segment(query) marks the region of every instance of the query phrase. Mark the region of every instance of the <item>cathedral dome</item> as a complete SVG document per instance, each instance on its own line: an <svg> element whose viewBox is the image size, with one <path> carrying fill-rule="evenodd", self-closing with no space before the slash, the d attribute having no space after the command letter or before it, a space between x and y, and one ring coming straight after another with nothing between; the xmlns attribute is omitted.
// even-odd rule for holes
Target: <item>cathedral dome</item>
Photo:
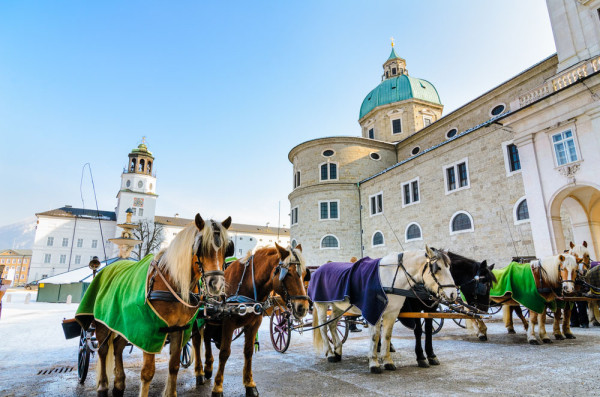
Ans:
<svg viewBox="0 0 600 397"><path fill-rule="evenodd" d="M411 77L405 74L402 74L398 76L385 79L374 89L366 96L361 106L359 120L377 107L384 105L409 99L417 99L441 105L441 102L436 88L429 82L425 80Z"/></svg>

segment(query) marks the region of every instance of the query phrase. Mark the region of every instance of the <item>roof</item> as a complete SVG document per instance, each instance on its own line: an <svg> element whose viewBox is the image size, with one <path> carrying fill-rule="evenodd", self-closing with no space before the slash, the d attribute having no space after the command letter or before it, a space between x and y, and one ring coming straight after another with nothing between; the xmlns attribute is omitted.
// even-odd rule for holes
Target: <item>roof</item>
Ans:
<svg viewBox="0 0 600 397"><path fill-rule="evenodd" d="M365 97L361 106L360 111L359 119L361 119L375 108L384 105L410 99L418 99L436 104L441 105L441 101L435 87L427 80L415 78L407 75L400 75L383 81Z"/></svg>
<svg viewBox="0 0 600 397"><path fill-rule="evenodd" d="M30 249L5 249L7 250L2 250L0 251L0 255L6 255L25 256L31 256L32 254L32 250Z"/></svg>
<svg viewBox="0 0 600 397"><path fill-rule="evenodd" d="M91 269L87 266L86 266L76 269L43 279L39 280L39 283L56 284L68 284L72 283L85 282L90 283L92 279L93 273ZM111 258L106 261L102 261L98 271L105 267L107 264L111 264L123 258ZM135 260L137 259L129 258L129 260Z"/></svg>
<svg viewBox="0 0 600 397"><path fill-rule="evenodd" d="M389 60L398 59L403 59L400 56L399 57L395 51L394 47L393 46L390 55L388 59L389 62Z"/></svg>
<svg viewBox="0 0 600 397"><path fill-rule="evenodd" d="M114 211L98 211L89 209L75 208L69 206L65 206L60 208L40 213L36 213L37 216L43 215L44 216L65 217L76 218L74 217L81 218L98 219L105 220L116 221L116 215Z"/></svg>
<svg viewBox="0 0 600 397"><path fill-rule="evenodd" d="M234 232L249 233L270 234L275 235L279 233L281 235L289 235L290 232L288 228L283 228L271 227L256 225L240 224L232 223L228 230L229 233ZM155 222L167 226L184 227L193 222L193 220L184 218L177 217L155 216Z"/></svg>

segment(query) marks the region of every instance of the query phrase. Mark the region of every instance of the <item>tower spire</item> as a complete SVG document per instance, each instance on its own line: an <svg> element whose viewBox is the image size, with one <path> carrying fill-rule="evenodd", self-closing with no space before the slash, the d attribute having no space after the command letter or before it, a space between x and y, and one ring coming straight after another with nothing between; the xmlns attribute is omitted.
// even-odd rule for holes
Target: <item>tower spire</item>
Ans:
<svg viewBox="0 0 600 397"><path fill-rule="evenodd" d="M402 75L408 75L406 68L406 61L397 54L395 50L395 41L394 36L390 37L391 43L391 51L390 55L386 61L383 66L384 72L382 79L383 80Z"/></svg>

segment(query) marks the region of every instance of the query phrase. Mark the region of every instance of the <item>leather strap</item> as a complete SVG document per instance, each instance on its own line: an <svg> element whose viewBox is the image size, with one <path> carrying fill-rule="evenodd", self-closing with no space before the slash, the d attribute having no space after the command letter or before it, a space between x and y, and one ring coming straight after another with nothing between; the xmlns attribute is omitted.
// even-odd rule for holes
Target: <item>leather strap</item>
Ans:
<svg viewBox="0 0 600 397"><path fill-rule="evenodd" d="M191 305L186 302L175 292L166 279L156 264L156 261L152 261L151 265L154 269L155 271L160 277L170 292L176 299L178 301L185 306L189 308L196 309L199 307L199 303L196 305Z"/></svg>

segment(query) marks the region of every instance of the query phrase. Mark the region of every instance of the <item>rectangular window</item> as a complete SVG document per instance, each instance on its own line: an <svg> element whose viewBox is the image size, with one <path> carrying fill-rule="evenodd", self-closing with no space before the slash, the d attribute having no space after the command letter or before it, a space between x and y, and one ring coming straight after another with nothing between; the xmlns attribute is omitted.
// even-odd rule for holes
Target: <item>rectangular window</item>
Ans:
<svg viewBox="0 0 600 397"><path fill-rule="evenodd" d="M327 164L323 164L322 166L321 164L321 180L327 180L328 178L328 172Z"/></svg>
<svg viewBox="0 0 600 397"><path fill-rule="evenodd" d="M67 255L64 254L60 255L59 263L61 264L65 264L66 262L66 256Z"/></svg>
<svg viewBox="0 0 600 397"><path fill-rule="evenodd" d="M371 129L370 128L368 132L368 136L370 139L374 139L374 129L372 128Z"/></svg>
<svg viewBox="0 0 600 397"><path fill-rule="evenodd" d="M403 207L412 204L419 203L419 186L418 188L419 179L417 179L407 182L403 184Z"/></svg>
<svg viewBox="0 0 600 397"><path fill-rule="evenodd" d="M0 259L0 264L4 264L4 259Z"/></svg>
<svg viewBox="0 0 600 397"><path fill-rule="evenodd" d="M338 212L339 201L337 200L335 201L325 201L319 203L320 209L320 220L331 219L339 219L339 210Z"/></svg>
<svg viewBox="0 0 600 397"><path fill-rule="evenodd" d="M300 171L296 171L294 174L294 189L300 186Z"/></svg>
<svg viewBox="0 0 600 397"><path fill-rule="evenodd" d="M453 191L465 189L470 187L468 171L468 161L466 158L451 165L444 167L446 188L446 194L447 194Z"/></svg>
<svg viewBox="0 0 600 397"><path fill-rule="evenodd" d="M45 254L44 258L44 262L45 264L49 264L51 261L51 254Z"/></svg>
<svg viewBox="0 0 600 397"><path fill-rule="evenodd" d="M432 124L432 118L427 116L425 116L423 117L424 127L426 127Z"/></svg>
<svg viewBox="0 0 600 397"><path fill-rule="evenodd" d="M138 214L139 216L143 216L143 208L139 208Z"/></svg>
<svg viewBox="0 0 600 397"><path fill-rule="evenodd" d="M81 238L77 240L77 246L78 248L82 248L83 246L83 238L82 240Z"/></svg>
<svg viewBox="0 0 600 397"><path fill-rule="evenodd" d="M21 264L21 259L17 259L17 264Z"/></svg>
<svg viewBox="0 0 600 397"><path fill-rule="evenodd" d="M458 164L459 184L460 187L465 187L468 185L468 181L466 163L462 163Z"/></svg>
<svg viewBox="0 0 600 397"><path fill-rule="evenodd" d="M137 215L137 208L133 207L132 209L131 207L132 213L132 215L135 215L133 216Z"/></svg>
<svg viewBox="0 0 600 397"><path fill-rule="evenodd" d="M76 255L75 260L75 264L78 265L81 263L81 255Z"/></svg>
<svg viewBox="0 0 600 397"><path fill-rule="evenodd" d="M337 178L337 163L325 163L320 166L321 176L321 181L328 180L336 180Z"/></svg>
<svg viewBox="0 0 600 397"><path fill-rule="evenodd" d="M383 212L383 193L379 193L372 196L370 196L370 213L371 215L375 215L379 214Z"/></svg>
<svg viewBox="0 0 600 397"><path fill-rule="evenodd" d="M330 179L334 180L337 179L337 167L335 163L331 163L329 164L330 172Z"/></svg>
<svg viewBox="0 0 600 397"><path fill-rule="evenodd" d="M394 134L398 134L402 132L401 123L401 119L396 119L392 120L392 133Z"/></svg>
<svg viewBox="0 0 600 397"><path fill-rule="evenodd" d="M68 238L63 238L62 243L62 247L68 247Z"/></svg>
<svg viewBox="0 0 600 397"><path fill-rule="evenodd" d="M456 187L456 183L455 172L454 167L453 167L446 169L447 173L447 190L454 190Z"/></svg>
<svg viewBox="0 0 600 397"><path fill-rule="evenodd" d="M48 237L47 240L47 246L53 246L54 238L55 237Z"/></svg>
<svg viewBox="0 0 600 397"><path fill-rule="evenodd" d="M513 144L509 144L508 146L507 144L507 154L509 161L509 167L511 172L513 172L521 169L520 160L517 146Z"/></svg>
<svg viewBox="0 0 600 397"><path fill-rule="evenodd" d="M573 134L571 130L569 130L556 134L552 135L552 140L554 148L557 161L557 165L563 165L569 163L574 162L578 160Z"/></svg>
<svg viewBox="0 0 600 397"><path fill-rule="evenodd" d="M92 248L97 248L98 242L98 240L92 240L91 247Z"/></svg>
<svg viewBox="0 0 600 397"><path fill-rule="evenodd" d="M291 225L294 225L298 223L298 207L293 207L291 211Z"/></svg>
<svg viewBox="0 0 600 397"><path fill-rule="evenodd" d="M15 264L16 263L16 259L13 258L12 260L12 264Z"/></svg>

